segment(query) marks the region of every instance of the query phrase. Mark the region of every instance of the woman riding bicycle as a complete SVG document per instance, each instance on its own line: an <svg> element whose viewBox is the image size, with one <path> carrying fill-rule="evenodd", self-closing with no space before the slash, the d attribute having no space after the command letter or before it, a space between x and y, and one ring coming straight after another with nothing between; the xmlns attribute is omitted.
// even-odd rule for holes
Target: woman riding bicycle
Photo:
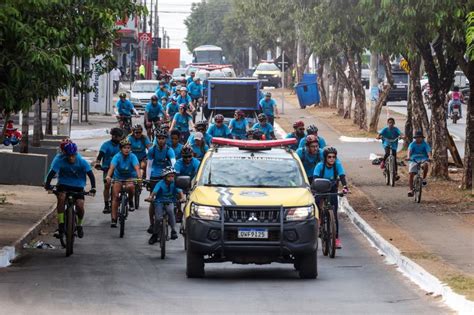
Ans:
<svg viewBox="0 0 474 315"><path fill-rule="evenodd" d="M190 146L194 154L194 157L198 159L198 160L202 160L205 154L209 149L204 140L204 135L200 132L196 132L194 135L194 144L190 144Z"/></svg>
<svg viewBox="0 0 474 315"><path fill-rule="evenodd" d="M342 246L341 242L339 238L339 229L337 212L338 206L338 200L337 196L338 188L338 181L342 182L344 194L348 192L347 181L346 183L345 172L341 162L337 158L337 150L332 147L326 147L323 152L324 161L318 163L314 170L313 177L316 178L322 178L330 180L332 183L332 187L329 193L334 193L328 197L331 204L333 208L336 226L336 248L340 249ZM320 196L316 196L316 202L320 210L321 208L321 202L322 200Z"/></svg>
<svg viewBox="0 0 474 315"><path fill-rule="evenodd" d="M181 104L179 107L179 112L175 114L175 115L171 124L171 130L175 129L175 128L180 131L181 135L180 143L184 144L185 143L186 143L190 135L190 130L193 128L192 115L189 114L186 109L187 109L185 104Z"/></svg>
<svg viewBox="0 0 474 315"><path fill-rule="evenodd" d="M207 132L208 135L214 138L214 137L229 138L231 137L231 132L228 126L224 124L224 116L221 114L217 114L214 118L214 124L211 124L208 129Z"/></svg>
<svg viewBox="0 0 474 315"><path fill-rule="evenodd" d="M127 137L120 142L120 152L115 155L112 160L106 177L107 183L111 183L113 178L114 182L112 188L112 202L111 225L112 229L117 227L117 212L119 205L119 196L122 185L121 181L128 181L125 183L129 201L133 202L133 198L135 191L135 186L133 180L137 179L140 172L138 159L131 151L131 144ZM133 207L130 207L130 211L134 211Z"/></svg>
<svg viewBox="0 0 474 315"><path fill-rule="evenodd" d="M211 145L212 138L213 137L206 133L207 129L208 123L207 121L198 121L197 123L196 121L195 128L196 132L200 132L203 134L205 143L209 146ZM194 139L195 133L192 133L188 139L187 144L191 145L194 144Z"/></svg>
<svg viewBox="0 0 474 315"><path fill-rule="evenodd" d="M147 151L152 145L148 137L143 134L143 129L141 125L137 124L132 128L133 133L127 137L131 145L131 149L138 159L140 163L140 169L142 170L138 177L143 178L146 173L146 169L147 163L146 161L147 157Z"/></svg>
<svg viewBox="0 0 474 315"><path fill-rule="evenodd" d="M323 150L319 148L319 144L316 136L311 135L307 137L306 144L304 148L299 148L296 152L300 159L303 164L306 174L310 183L312 182L314 170L317 164L324 160L323 154Z"/></svg>
<svg viewBox="0 0 474 315"><path fill-rule="evenodd" d="M395 170L395 180L399 180L398 172L397 157L397 150L398 146L399 138L402 138L402 134L400 130L395 126L395 122L394 118L388 118L387 123L387 127L385 127L378 132L377 139L382 139L382 143L385 153L383 160L380 167L384 170L386 160L390 155L391 152L394 158Z"/></svg>
<svg viewBox="0 0 474 315"><path fill-rule="evenodd" d="M241 140L243 139L247 139L247 129L249 125L248 121L245 117L245 112L241 110L236 110L234 114L234 118L230 121L229 126L231 133L232 138Z"/></svg>

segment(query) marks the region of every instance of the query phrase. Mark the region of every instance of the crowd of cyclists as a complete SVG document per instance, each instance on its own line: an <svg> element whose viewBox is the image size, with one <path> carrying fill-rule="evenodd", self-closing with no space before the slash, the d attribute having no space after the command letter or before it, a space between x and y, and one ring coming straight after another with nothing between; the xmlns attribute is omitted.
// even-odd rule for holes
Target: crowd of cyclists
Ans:
<svg viewBox="0 0 474 315"><path fill-rule="evenodd" d="M148 233L152 234L149 240L149 244L157 243L159 232L156 227L166 211L170 219L171 231L171 239L177 239L175 212L175 204L183 198L183 193L175 184L175 175L194 177L197 173L201 160L210 147L213 137L261 141L277 139L273 128L274 119L279 117L277 104L271 97L271 93L267 92L260 102L261 112L257 117L257 122L252 125L242 110L236 110L228 125L224 123L224 116L220 114L215 115L211 124L204 120L193 123L193 117L196 101L203 96L201 81L193 76L188 81L187 86L171 86L166 82L160 82L159 87L145 108L144 127L139 124L133 125L131 134L127 134L123 127L123 122L139 114L123 92L116 104L116 113L121 119L120 128L113 128L110 132L110 140L105 141L101 146L94 165L103 172L104 189L103 193L104 203L103 214L111 214L111 228L117 227L118 196L124 180L129 195L130 211L134 211L133 198L136 187L134 181L147 181L152 195L146 199L150 202ZM296 121L293 125L294 130L285 137L297 139L297 144L291 146L301 160L310 183L314 178L325 178L333 183L330 193L338 193L339 183L343 184L343 193L348 193L345 171L336 148L327 146L325 139L318 134L318 129L315 125L305 126L304 121ZM96 189L95 179L90 166L77 151L77 146L68 138L61 143L60 151L55 158L46 179L45 189L52 190L51 181L57 175L58 205L58 228L56 235L61 236L64 231L64 200L66 191L83 191L86 185L86 177L90 178L92 194ZM428 162L431 157L431 149L425 141L422 132L416 132L408 151L410 182L409 196L413 194L413 177L417 172L418 165L414 160L423 160ZM395 157L399 141L391 142L390 140L403 138L399 129L395 127L395 119L389 118L386 127L379 132L378 138L383 140L382 144L386 153L384 159L392 152ZM84 198L77 200L78 218L77 236L83 238ZM331 201L336 220L336 247L341 248L337 215L337 194L332 194ZM427 164L422 164L425 179L428 168Z"/></svg>

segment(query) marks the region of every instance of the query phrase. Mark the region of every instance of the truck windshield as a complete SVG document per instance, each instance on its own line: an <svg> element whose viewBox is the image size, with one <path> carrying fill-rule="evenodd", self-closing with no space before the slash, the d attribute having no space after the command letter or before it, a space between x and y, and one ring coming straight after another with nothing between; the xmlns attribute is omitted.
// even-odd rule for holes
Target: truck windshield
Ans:
<svg viewBox="0 0 474 315"><path fill-rule="evenodd" d="M404 74L393 74L394 83L408 83L408 75Z"/></svg>
<svg viewBox="0 0 474 315"><path fill-rule="evenodd" d="M199 63L203 63L208 62L212 64L221 64L222 62L222 51L196 51L194 52L195 58L195 62Z"/></svg>
<svg viewBox="0 0 474 315"><path fill-rule="evenodd" d="M279 69L275 64L271 63L260 63L256 69L256 70L261 71L279 71Z"/></svg>
<svg viewBox="0 0 474 315"><path fill-rule="evenodd" d="M302 173L296 161L291 159L280 159L268 157L254 157L246 156L244 157L236 157L214 158L207 160L200 179L200 184L208 186L241 187L275 187L279 188L290 187L301 187L305 185Z"/></svg>
<svg viewBox="0 0 474 315"><path fill-rule="evenodd" d="M151 93L155 92L158 86L158 83L135 83L133 86L132 91L135 92L142 92Z"/></svg>

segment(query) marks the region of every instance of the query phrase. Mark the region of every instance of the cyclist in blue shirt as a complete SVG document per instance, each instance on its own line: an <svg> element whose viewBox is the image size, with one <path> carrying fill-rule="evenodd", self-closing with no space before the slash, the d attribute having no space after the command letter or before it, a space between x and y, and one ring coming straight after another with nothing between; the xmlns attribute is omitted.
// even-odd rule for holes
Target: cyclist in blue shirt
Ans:
<svg viewBox="0 0 474 315"><path fill-rule="evenodd" d="M193 82L192 82L187 86L188 92L189 90L189 95L193 101L195 101L199 99L199 98L203 96L203 86L201 83L201 82L200 78L195 78Z"/></svg>
<svg viewBox="0 0 474 315"><path fill-rule="evenodd" d="M231 132L231 136L235 139L247 139L247 129L249 125L248 121L245 117L245 112L241 110L236 110L234 114L234 118L231 120L229 124L229 128Z"/></svg>
<svg viewBox="0 0 474 315"><path fill-rule="evenodd" d="M120 128L123 128L124 122L125 120L129 120L131 125L131 120L132 114L135 114L135 116L139 116L139 115L133 104L126 98L126 93L120 93L119 98L120 98L117 102L115 108L116 113L119 117L120 121Z"/></svg>
<svg viewBox="0 0 474 315"><path fill-rule="evenodd" d="M194 153L194 157L198 159L198 160L202 160L205 154L209 149L209 147L208 147L203 139L204 137L202 133L197 131L194 135L194 144L190 145Z"/></svg>
<svg viewBox="0 0 474 315"><path fill-rule="evenodd" d="M179 105L178 105L176 97L174 97L174 96L170 98L170 102L167 104L166 109L167 117L168 115L169 119L173 119L175 114L179 112Z"/></svg>
<svg viewBox="0 0 474 315"><path fill-rule="evenodd" d="M183 192L175 184L175 176L176 172L172 166L168 166L160 173L162 179L156 184L150 195L146 200L149 201L153 201L152 207L154 207L155 217L153 233L149 240L149 244L152 245L158 241L158 235L160 235L161 222L163 218L164 210L168 215L168 220L171 227L171 239L173 240L178 238L176 230L176 220L174 211L177 200L177 196L181 201L183 198Z"/></svg>
<svg viewBox="0 0 474 315"><path fill-rule="evenodd" d="M196 132L200 132L203 134L205 143L209 146L211 145L212 138L213 137L206 133L208 126L208 122L204 120L205 121L200 121L196 122L195 127ZM187 143L192 145L195 141L194 140L194 134L191 134L189 138L188 139Z"/></svg>
<svg viewBox="0 0 474 315"><path fill-rule="evenodd" d="M190 75L191 76L186 79L186 86L187 86L193 82L194 82L195 76L195 72L191 72Z"/></svg>
<svg viewBox="0 0 474 315"><path fill-rule="evenodd" d="M332 193L338 193L338 182L342 182L344 194L348 192L347 182L345 176L345 171L341 163L337 158L337 150L332 147L326 147L323 152L324 161L318 163L314 170L313 177L316 178L322 178L330 180L333 184L332 188L330 192ZM338 206L338 201L337 194L328 196L333 209L336 223L336 248L343 248L339 237L339 229L337 212ZM320 208L321 197L316 196L316 202Z"/></svg>
<svg viewBox="0 0 474 315"><path fill-rule="evenodd" d="M133 203L133 197L135 193L135 186L133 180L139 179L138 176L140 173L139 166L139 162L136 156L131 151L131 145L129 140L126 138L120 142L120 152L115 155L112 160L107 175L106 179L108 183L111 183L113 178L114 182L112 188L112 202L111 225L112 229L117 227L117 215L119 203L119 194L122 187L121 181L126 181L126 189L128 193L128 198L130 203ZM130 212L134 211L133 204L130 204Z"/></svg>
<svg viewBox="0 0 474 315"><path fill-rule="evenodd" d="M189 176L192 180L196 175L200 165L200 161L194 157L193 156L194 152L193 151L189 146L184 146L182 152L181 151L182 158L178 160L177 161L175 165L175 169L178 175L183 176Z"/></svg>
<svg viewBox="0 0 474 315"><path fill-rule="evenodd" d="M105 141L101 146L97 157L95 163L95 168L103 171L103 176L104 188L103 192L104 202L104 206L103 213L106 214L111 213L110 194L111 185L106 180L107 175L110 165L112 159L120 150L120 142L123 137L123 131L119 128L112 128L110 132L111 140Z"/></svg>
<svg viewBox="0 0 474 315"><path fill-rule="evenodd" d="M194 106L193 106L191 97L187 94L188 92L187 88L186 87L182 87L180 91L180 95L177 97L177 101L178 105L182 105L182 104L186 105L186 108L190 114L191 113L194 111Z"/></svg>
<svg viewBox="0 0 474 315"><path fill-rule="evenodd" d="M162 99L162 97L164 97L168 98L169 93L166 87L164 82L162 81L160 81L159 86L155 93L158 98L158 99Z"/></svg>
<svg viewBox="0 0 474 315"><path fill-rule="evenodd" d="M224 124L224 116L220 114L217 114L214 118L214 124L211 124L208 129L206 133L210 136L214 138L214 137L229 138L231 137L231 132L228 126Z"/></svg>
<svg viewBox="0 0 474 315"><path fill-rule="evenodd" d="M276 139L272 125L267 122L267 118L265 114L262 113L257 116L259 122L255 124L252 128L252 129L256 129L260 130L263 134L263 139L261 140L274 140Z"/></svg>
<svg viewBox="0 0 474 315"><path fill-rule="evenodd" d="M172 129L170 133L171 144L169 145L173 150L174 151L176 160L180 159L181 157L181 153L183 146L183 144L179 143L180 138L180 134L179 130L175 129Z"/></svg>
<svg viewBox="0 0 474 315"><path fill-rule="evenodd" d="M140 164L141 173L139 175L140 178L143 178L146 173L146 169L147 163L146 164L147 155L147 151L152 145L148 137L143 134L143 129L141 125L138 124L133 127L133 133L127 137L130 142L132 153L135 154Z"/></svg>
<svg viewBox="0 0 474 315"><path fill-rule="evenodd" d="M327 145L325 139L322 137L318 135L318 129L315 125L311 125L307 127L306 132L306 136L313 135L314 135L318 138L318 142L320 147L320 149L324 149ZM299 144L299 148L305 147L306 139L306 137L304 137L300 140Z"/></svg>
<svg viewBox="0 0 474 315"><path fill-rule="evenodd" d="M273 128L274 122L274 117L279 118L279 115L277 105L275 101L270 97L272 96L270 92L266 92L268 93L265 93L265 97L260 100L259 104L263 114L267 116L268 121L272 126Z"/></svg>
<svg viewBox="0 0 474 315"><path fill-rule="evenodd" d="M310 183L312 182L313 178L314 170L317 164L323 161L323 150L319 148L319 144L317 138L313 135L309 135L304 148L298 148L296 152L300 159L304 167L307 176Z"/></svg>
<svg viewBox="0 0 474 315"><path fill-rule="evenodd" d="M89 163L77 154L77 145L71 141L64 146L64 154L53 163L46 179L44 186L46 190L52 191L51 181L57 173L58 178L57 183L58 198L57 206L58 228L55 234L55 237L62 238L64 233L64 215L66 196L66 192L70 191L75 192L83 192L86 185L86 174L91 183L91 188L90 192L93 196L96 191L96 187L95 178ZM83 230L84 210L84 196L78 196L76 200L76 210L78 219L76 229L78 237L82 238L84 234Z"/></svg>
<svg viewBox="0 0 474 315"><path fill-rule="evenodd" d="M385 162L389 155L391 150L394 157L395 163L395 180L399 180L398 171L397 159L398 138L402 137L401 131L395 126L395 122L394 118L388 118L387 123L387 127L383 128L378 132L377 139L382 139L382 145L384 149L385 153L383 160L381 164L381 168L384 169L385 167ZM397 139L396 141L393 140Z"/></svg>
<svg viewBox="0 0 474 315"><path fill-rule="evenodd" d="M413 197L413 185L414 177L418 172L418 164L415 162L423 162L421 166L423 170L423 185L427 185L426 178L429 167L429 162L431 159L431 148L427 142L424 139L423 131L417 131L414 136L414 141L409 145L408 150L407 157L407 161L409 161L409 188L408 197Z"/></svg>
<svg viewBox="0 0 474 315"><path fill-rule="evenodd" d="M303 121L299 120L300 121L296 121L293 125L294 130L292 133L288 133L286 137L287 139L292 138L298 139L297 140L296 144L290 146L290 147L292 150L296 150L299 146L298 145L301 141L306 135L305 130L305 126Z"/></svg>
<svg viewBox="0 0 474 315"><path fill-rule="evenodd" d="M180 131L181 135L181 137L180 142L184 144L188 139L190 135L190 131L193 127L192 116L186 110L186 105L182 103L179 107L179 112L175 114L170 129L172 130L176 128L176 129Z"/></svg>
<svg viewBox="0 0 474 315"><path fill-rule="evenodd" d="M166 117L166 114L163 107L158 101L158 97L155 95L153 95L150 102L145 106L145 115L144 113L145 126L147 130L147 134L150 138L152 135L152 127L154 122L158 122L163 118L161 117Z"/></svg>

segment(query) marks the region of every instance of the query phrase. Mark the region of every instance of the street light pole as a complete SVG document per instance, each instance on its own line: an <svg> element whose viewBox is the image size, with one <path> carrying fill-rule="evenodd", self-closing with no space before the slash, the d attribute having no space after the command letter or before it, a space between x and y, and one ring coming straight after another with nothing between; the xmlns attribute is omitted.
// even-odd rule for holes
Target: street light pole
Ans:
<svg viewBox="0 0 474 315"><path fill-rule="evenodd" d="M282 109L281 113L284 114L284 105L285 101L284 98L285 80L285 53L286 52L282 51L282 76L281 80L282 84L281 95L282 105Z"/></svg>

